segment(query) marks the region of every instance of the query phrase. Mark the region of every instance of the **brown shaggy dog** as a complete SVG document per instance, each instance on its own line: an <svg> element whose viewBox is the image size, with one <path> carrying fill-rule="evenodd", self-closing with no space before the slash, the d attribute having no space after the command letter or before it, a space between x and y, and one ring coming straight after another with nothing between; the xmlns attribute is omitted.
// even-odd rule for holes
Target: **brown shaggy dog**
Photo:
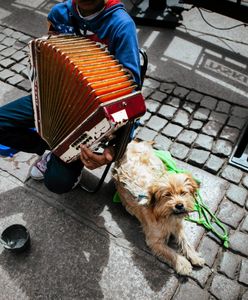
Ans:
<svg viewBox="0 0 248 300"><path fill-rule="evenodd" d="M183 219L189 212L193 211L194 203L194 196L198 186L190 174L169 174L166 170L163 163L154 154L153 148L149 143L132 141L128 146L126 152L121 160L116 163L113 174L117 190L123 204L129 213L135 216L141 223L146 238L146 242L154 254L174 268L178 274L185 275L189 275L192 270L192 265L200 266L204 266L204 259L199 256L192 246L188 243L183 226ZM167 245L169 239L172 234L174 236L179 247L181 255Z"/></svg>

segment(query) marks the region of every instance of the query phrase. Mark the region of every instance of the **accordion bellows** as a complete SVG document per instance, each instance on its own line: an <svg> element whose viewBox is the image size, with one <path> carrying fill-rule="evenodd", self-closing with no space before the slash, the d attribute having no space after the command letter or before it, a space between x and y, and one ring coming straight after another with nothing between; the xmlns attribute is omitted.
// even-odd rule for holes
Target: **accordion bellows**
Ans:
<svg viewBox="0 0 248 300"><path fill-rule="evenodd" d="M107 47L83 37L64 35L39 38L30 42L31 70L31 76L34 110L37 131L53 151L57 155L67 163L78 158L81 142L94 150L102 143L108 141L116 130L130 121L142 116L146 111L143 98L140 92L135 91L137 87L130 75L123 67L108 51Z"/></svg>

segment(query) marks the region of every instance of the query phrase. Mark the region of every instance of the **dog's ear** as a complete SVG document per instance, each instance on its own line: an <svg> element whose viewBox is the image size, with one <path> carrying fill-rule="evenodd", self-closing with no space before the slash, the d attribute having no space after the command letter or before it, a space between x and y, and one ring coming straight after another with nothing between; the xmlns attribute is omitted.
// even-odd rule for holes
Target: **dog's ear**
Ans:
<svg viewBox="0 0 248 300"><path fill-rule="evenodd" d="M190 194L195 195L197 191L198 187L199 189L199 184L197 182L192 176L191 174L186 174L186 173L184 174L185 178L185 185L187 188Z"/></svg>

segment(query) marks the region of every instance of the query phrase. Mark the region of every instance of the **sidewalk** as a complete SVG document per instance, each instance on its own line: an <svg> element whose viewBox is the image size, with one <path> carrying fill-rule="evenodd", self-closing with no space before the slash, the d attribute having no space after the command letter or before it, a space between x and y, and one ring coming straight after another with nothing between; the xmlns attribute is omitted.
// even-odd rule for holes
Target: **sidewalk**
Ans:
<svg viewBox="0 0 248 300"><path fill-rule="evenodd" d="M227 300L248 299L248 199L248 173L230 165L228 160L248 118L248 86L246 82L248 59L248 41L243 28L224 33L210 31L199 18L198 11L184 12L184 27L176 29L138 27L138 35L141 47L146 48L149 59L149 67L143 90L147 106L147 113L141 120L141 127L137 130L136 137L142 140L154 140L156 148L170 151L180 168L189 170L202 181L201 190L204 201L228 228L230 236L230 246L226 251L218 239L203 228L190 222L185 222L186 230L190 240L207 261L203 269L195 269L188 279L177 276L173 270L155 258L145 244L144 237L137 221L127 213L121 205L112 202L114 190L112 182L107 182L99 193L90 196L79 188L65 195L56 195L46 190L43 184L29 179L28 171L36 156L19 152L12 158L1 158L0 175L0 232L9 224L24 223L30 231L32 244L29 252L16 256L6 252L0 245L0 299L76 299L154 299L169 300L216 299ZM60 1L22 1L12 0L7 3L0 1L0 105L31 92L27 76L27 41L45 32L45 15L51 5ZM221 17L211 14L211 22L219 22L220 27L227 27L238 22ZM225 76L223 71L217 72L217 62L232 70L237 77ZM215 43L220 35L223 43ZM39 25L35 27L36 19Z"/></svg>

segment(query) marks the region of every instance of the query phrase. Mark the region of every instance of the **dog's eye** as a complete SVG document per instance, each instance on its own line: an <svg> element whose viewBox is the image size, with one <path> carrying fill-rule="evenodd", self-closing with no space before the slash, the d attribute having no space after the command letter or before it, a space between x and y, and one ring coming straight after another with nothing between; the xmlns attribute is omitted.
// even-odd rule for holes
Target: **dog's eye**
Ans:
<svg viewBox="0 0 248 300"><path fill-rule="evenodd" d="M188 193L186 191L182 191L180 194L182 196L184 196Z"/></svg>
<svg viewBox="0 0 248 300"><path fill-rule="evenodd" d="M163 193L163 196L166 197L170 197L171 195L171 193L169 192Z"/></svg>

